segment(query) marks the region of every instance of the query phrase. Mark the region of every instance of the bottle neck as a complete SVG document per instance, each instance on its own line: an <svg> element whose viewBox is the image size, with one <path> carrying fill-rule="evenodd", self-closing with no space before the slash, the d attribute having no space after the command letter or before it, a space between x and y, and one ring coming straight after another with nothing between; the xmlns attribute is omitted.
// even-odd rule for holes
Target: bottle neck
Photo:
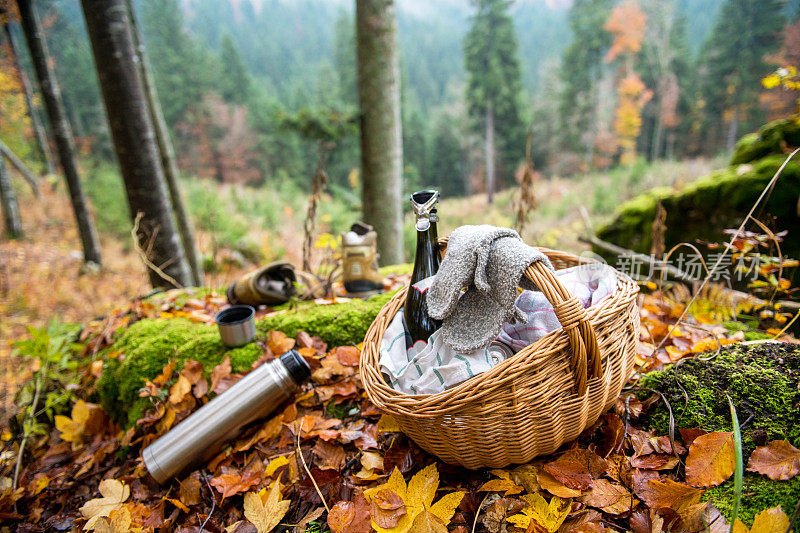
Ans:
<svg viewBox="0 0 800 533"><path fill-rule="evenodd" d="M412 285L420 280L433 275L438 271L440 260L438 241L437 225L435 221L431 221L429 227L425 230L417 231L417 239L415 259L411 282Z"/></svg>

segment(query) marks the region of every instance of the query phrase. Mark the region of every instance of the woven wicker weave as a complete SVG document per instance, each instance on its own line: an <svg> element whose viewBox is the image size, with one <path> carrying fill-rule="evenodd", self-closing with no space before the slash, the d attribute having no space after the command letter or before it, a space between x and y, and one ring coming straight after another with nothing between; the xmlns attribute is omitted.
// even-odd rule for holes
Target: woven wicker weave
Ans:
<svg viewBox="0 0 800 533"><path fill-rule="evenodd" d="M639 316L636 302L637 284L627 276L618 272L618 291L586 310L566 290L550 270L535 262L525 272L553 305L562 327L489 370L445 391L434 395L407 395L390 388L382 378L379 368L380 341L391 320L404 303L407 288L402 289L383 307L365 336L360 366L361 376L367 395L376 406L396 419L401 429L421 447L446 462L470 468L490 467L495 468L527 462L536 456L554 452L564 443L573 440L613 404L632 373L638 335ZM569 253L540 248L558 269L579 264L579 258ZM440 239L440 247L445 249L447 239Z"/></svg>

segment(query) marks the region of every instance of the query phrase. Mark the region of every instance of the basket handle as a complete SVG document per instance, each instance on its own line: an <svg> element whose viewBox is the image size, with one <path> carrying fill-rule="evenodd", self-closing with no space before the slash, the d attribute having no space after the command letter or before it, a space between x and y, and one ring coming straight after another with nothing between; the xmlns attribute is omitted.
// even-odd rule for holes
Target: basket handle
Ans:
<svg viewBox="0 0 800 533"><path fill-rule="evenodd" d="M588 319L586 311L577 298L571 295L550 269L541 262L537 261L527 267L523 275L535 284L553 306L557 318L567 335L572 349L571 366L575 376L577 393L580 397L586 392L590 363L592 368L591 375L596 377L601 375L602 371L601 353L594 328ZM445 254L448 238L439 238L440 253Z"/></svg>

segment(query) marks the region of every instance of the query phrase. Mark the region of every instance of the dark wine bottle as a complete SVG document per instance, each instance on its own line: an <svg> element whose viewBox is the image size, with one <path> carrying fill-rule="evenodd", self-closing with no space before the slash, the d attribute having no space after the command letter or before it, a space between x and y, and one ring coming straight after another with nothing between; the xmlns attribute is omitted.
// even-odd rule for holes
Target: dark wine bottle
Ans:
<svg viewBox="0 0 800 533"><path fill-rule="evenodd" d="M410 335L412 344L421 341L427 342L430 335L441 327L441 321L435 320L428 315L426 299L427 286L422 286L419 282L433 275L439 270L440 258L438 243L437 226L438 219L436 207L439 196L438 190L425 190L415 192L410 196L416 219L417 240L415 262L404 308L404 317L406 328Z"/></svg>

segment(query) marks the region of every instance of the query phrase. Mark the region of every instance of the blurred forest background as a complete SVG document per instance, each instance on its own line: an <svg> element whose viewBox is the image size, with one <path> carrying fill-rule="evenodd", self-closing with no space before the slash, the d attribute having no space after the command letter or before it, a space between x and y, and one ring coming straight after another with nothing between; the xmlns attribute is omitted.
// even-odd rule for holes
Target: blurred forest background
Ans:
<svg viewBox="0 0 800 533"><path fill-rule="evenodd" d="M795 95L765 88L761 80L781 66L800 64L800 0L589 0L447 1L398 0L396 14L400 58L404 194L425 185L441 189L443 234L463 223L513 224L512 191L523 178L534 183L538 206L523 234L530 242L572 250L582 247L576 237L587 222L605 220L622 201L657 185L680 186L723 164L739 136L795 111ZM361 214L360 146L357 126L329 129L358 122L354 2L340 0L137 0L133 1L167 126L174 143L187 206L198 231L199 247L210 284L224 284L249 265L281 257L298 263L304 211L323 145L330 184L319 207L319 233L337 235ZM80 171L107 254L106 270L118 273L130 272L131 224L79 0L38 0L37 7L78 149ZM0 138L34 170L46 170L37 149L15 63L5 34L0 51ZM16 182L26 234L46 233L72 251L79 248L59 179L51 174L53 188L36 208L25 207L26 189ZM486 191L486 94L498 94L492 110L497 158L495 187ZM8 309L22 309L38 296L32 287L5 302ZM147 289L144 278L115 277L125 294ZM31 263L51 263L66 255L51 249L24 256ZM18 45L19 65L34 80L26 46ZM405 221L405 258L413 252L411 225ZM498 191L492 206L487 206L486 193ZM8 29L23 44L19 26ZM87 290L97 292L97 283L87 282ZM6 250L6 264L16 256ZM531 149L526 165L526 138Z"/></svg>

